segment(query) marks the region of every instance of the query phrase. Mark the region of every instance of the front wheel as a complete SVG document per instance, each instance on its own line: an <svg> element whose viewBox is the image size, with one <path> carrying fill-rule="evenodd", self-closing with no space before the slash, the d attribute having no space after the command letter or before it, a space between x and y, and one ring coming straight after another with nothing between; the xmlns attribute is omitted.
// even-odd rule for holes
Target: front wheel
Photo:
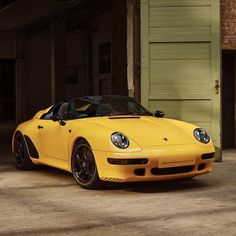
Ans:
<svg viewBox="0 0 236 236"><path fill-rule="evenodd" d="M97 169L93 153L90 146L89 145L86 141L79 141L75 146L72 157L72 172L75 179L78 184L82 187L88 189L97 189L101 188L105 186L105 182L104 182L99 178Z"/></svg>

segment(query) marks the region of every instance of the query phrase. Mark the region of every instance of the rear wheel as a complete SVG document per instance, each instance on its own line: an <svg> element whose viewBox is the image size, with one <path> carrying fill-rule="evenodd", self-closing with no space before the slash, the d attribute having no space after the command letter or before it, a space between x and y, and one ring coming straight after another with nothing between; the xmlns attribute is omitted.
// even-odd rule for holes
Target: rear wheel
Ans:
<svg viewBox="0 0 236 236"><path fill-rule="evenodd" d="M36 168L36 166L31 160L28 154L27 146L26 145L23 135L19 132L18 131L15 135L14 140L14 157L15 163L17 168L24 170L31 170Z"/></svg>
<svg viewBox="0 0 236 236"><path fill-rule="evenodd" d="M105 186L105 182L101 180L99 178L97 169L93 153L90 146L89 145L86 141L79 141L75 146L72 157L72 172L75 179L78 184L82 187L88 189L97 189L101 188Z"/></svg>

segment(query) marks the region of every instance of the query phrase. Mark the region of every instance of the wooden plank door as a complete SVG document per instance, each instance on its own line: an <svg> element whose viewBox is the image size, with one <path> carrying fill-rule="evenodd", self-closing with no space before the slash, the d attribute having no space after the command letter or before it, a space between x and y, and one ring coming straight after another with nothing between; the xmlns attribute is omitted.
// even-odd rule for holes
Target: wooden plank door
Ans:
<svg viewBox="0 0 236 236"><path fill-rule="evenodd" d="M221 113L220 90L220 55L221 51L220 46L220 0L141 0L141 102L152 111L159 109L164 111L168 117L182 120L196 124L204 128L211 134L217 150L217 159L221 159Z"/></svg>

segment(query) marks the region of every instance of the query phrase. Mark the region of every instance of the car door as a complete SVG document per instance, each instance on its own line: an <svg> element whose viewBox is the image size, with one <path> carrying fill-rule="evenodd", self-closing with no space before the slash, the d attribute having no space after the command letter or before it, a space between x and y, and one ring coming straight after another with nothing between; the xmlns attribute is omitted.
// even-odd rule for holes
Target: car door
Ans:
<svg viewBox="0 0 236 236"><path fill-rule="evenodd" d="M40 150L40 155L47 157L64 160L68 160L68 147L69 129L67 124L62 125L57 121L53 121L52 118L58 111L60 108L62 104L60 104L55 106L54 110L44 118L39 120L38 131L39 142Z"/></svg>

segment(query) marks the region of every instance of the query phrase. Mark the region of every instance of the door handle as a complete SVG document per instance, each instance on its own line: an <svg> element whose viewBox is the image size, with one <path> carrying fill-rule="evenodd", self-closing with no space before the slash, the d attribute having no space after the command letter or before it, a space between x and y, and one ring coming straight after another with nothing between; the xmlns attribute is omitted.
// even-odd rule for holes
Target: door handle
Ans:
<svg viewBox="0 0 236 236"><path fill-rule="evenodd" d="M219 81L220 80L215 80L215 94L219 94L220 89L221 87Z"/></svg>
<svg viewBox="0 0 236 236"><path fill-rule="evenodd" d="M43 129L43 126L40 126L39 124L38 129Z"/></svg>

